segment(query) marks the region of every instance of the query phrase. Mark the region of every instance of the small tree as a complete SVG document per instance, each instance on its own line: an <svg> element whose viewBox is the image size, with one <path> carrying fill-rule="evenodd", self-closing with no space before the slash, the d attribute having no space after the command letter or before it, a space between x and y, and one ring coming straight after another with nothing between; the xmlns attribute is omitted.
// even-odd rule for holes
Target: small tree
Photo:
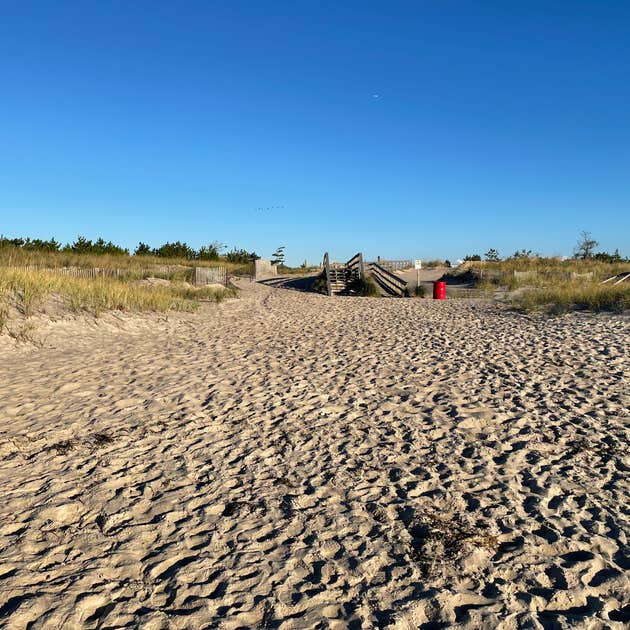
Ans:
<svg viewBox="0 0 630 630"><path fill-rule="evenodd" d="M136 256L151 255L152 251L149 245L145 243L141 242L140 241L134 252L135 257Z"/></svg>
<svg viewBox="0 0 630 630"><path fill-rule="evenodd" d="M520 250L515 251L515 252L512 257L514 259L526 259L531 258L536 256L536 254L534 254L532 250L527 250L523 248Z"/></svg>
<svg viewBox="0 0 630 630"><path fill-rule="evenodd" d="M271 260L271 264L274 265L283 266L285 261L285 246L279 246L273 255Z"/></svg>
<svg viewBox="0 0 630 630"><path fill-rule="evenodd" d="M594 238L593 240L591 233L586 231L582 231L578 241L574 249L574 258L587 259L593 257L593 251L599 244Z"/></svg>
<svg viewBox="0 0 630 630"><path fill-rule="evenodd" d="M619 249L615 249L614 253L610 254L606 252L598 252L593 255L593 258L596 260L609 263L616 263L623 262L624 260L619 253Z"/></svg>
<svg viewBox="0 0 630 630"><path fill-rule="evenodd" d="M186 243L184 242L176 241L174 242L169 242L165 243L158 248L153 250L154 255L165 258L176 258L193 259L197 257L197 252Z"/></svg>
<svg viewBox="0 0 630 630"><path fill-rule="evenodd" d="M225 255L226 260L231 263L246 264L250 263L258 258L259 258L255 252L249 252L244 249L237 249L235 246L232 250Z"/></svg>
<svg viewBox="0 0 630 630"><path fill-rule="evenodd" d="M464 261L481 261L481 256L477 254L473 254L471 255L467 255L464 257Z"/></svg>
<svg viewBox="0 0 630 630"><path fill-rule="evenodd" d="M75 241L69 246L72 252L81 254L90 253L93 247L92 241L88 239L81 235L78 235Z"/></svg>
<svg viewBox="0 0 630 630"><path fill-rule="evenodd" d="M196 258L200 260L207 260L212 261L219 260L220 256L220 252L226 247L225 245L218 242L219 241L215 241L206 246L202 246L196 254Z"/></svg>
<svg viewBox="0 0 630 630"><path fill-rule="evenodd" d="M500 258L498 250L494 249L495 248L490 248L485 254L485 260L491 262L499 262Z"/></svg>

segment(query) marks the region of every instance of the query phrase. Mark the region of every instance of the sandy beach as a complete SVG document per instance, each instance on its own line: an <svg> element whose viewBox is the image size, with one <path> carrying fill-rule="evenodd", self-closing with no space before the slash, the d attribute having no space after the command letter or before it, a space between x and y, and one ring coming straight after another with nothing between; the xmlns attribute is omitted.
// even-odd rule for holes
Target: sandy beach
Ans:
<svg viewBox="0 0 630 630"><path fill-rule="evenodd" d="M43 347L3 340L0 349L0 623L5 628L399 628L623 628L630 618L628 438L630 319L611 315L524 316L489 302L327 297L242 282L241 297L193 314L104 316L100 319L36 320Z"/></svg>

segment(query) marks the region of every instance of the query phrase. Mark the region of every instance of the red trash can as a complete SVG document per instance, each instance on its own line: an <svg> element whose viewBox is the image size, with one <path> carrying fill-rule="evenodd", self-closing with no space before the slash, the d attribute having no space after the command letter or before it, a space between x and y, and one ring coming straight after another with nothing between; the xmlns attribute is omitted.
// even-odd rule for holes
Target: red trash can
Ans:
<svg viewBox="0 0 630 630"><path fill-rule="evenodd" d="M440 300L446 300L446 283L442 281L435 281L433 288L433 299Z"/></svg>

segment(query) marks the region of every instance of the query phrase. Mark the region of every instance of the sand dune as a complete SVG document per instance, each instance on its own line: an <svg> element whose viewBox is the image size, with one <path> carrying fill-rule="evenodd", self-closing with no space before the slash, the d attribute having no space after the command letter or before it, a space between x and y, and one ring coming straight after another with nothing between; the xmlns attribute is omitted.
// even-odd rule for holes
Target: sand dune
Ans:
<svg viewBox="0 0 630 630"><path fill-rule="evenodd" d="M44 347L2 345L0 377L0 622L6 628L430 628L622 628L629 619L628 528L628 345L630 321L612 316L525 317L485 302L332 298L243 283L243 298L212 307L198 315L105 317L99 321L41 323Z"/></svg>

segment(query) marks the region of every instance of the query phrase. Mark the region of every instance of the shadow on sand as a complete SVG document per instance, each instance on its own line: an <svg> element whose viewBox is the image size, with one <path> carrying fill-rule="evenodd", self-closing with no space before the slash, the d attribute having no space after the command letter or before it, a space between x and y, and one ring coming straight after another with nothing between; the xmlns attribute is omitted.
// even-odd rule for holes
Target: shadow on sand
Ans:
<svg viewBox="0 0 630 630"><path fill-rule="evenodd" d="M257 281L261 284L273 287L288 289L305 292L310 292L312 289L312 285L317 277L315 274L310 276L303 276L293 277L289 276L283 277L278 277Z"/></svg>

